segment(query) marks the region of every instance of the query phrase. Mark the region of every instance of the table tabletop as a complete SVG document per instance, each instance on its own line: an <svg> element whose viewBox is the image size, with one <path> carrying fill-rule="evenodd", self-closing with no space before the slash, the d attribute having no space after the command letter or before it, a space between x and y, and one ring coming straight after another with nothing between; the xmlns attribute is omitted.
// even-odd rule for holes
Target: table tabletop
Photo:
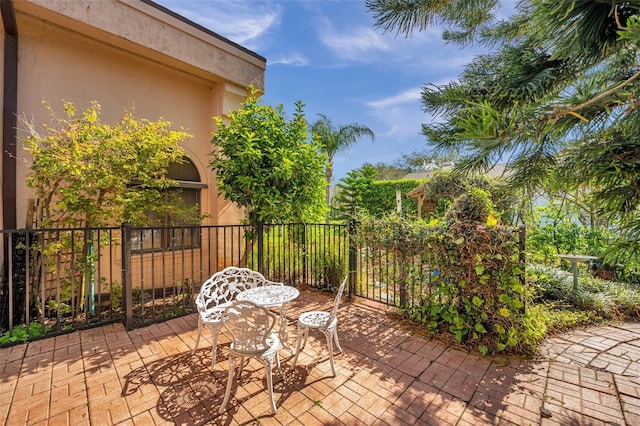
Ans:
<svg viewBox="0 0 640 426"><path fill-rule="evenodd" d="M559 254L557 256L563 259L571 261L580 262L585 262L585 261L598 259L598 257L594 256L585 255L569 254Z"/></svg>
<svg viewBox="0 0 640 426"><path fill-rule="evenodd" d="M278 306L296 299L299 295L299 291L297 288L285 285L281 286L272 285L270 286L265 286L257 287L240 292L236 297L236 300L243 301L250 301L265 307L273 307Z"/></svg>

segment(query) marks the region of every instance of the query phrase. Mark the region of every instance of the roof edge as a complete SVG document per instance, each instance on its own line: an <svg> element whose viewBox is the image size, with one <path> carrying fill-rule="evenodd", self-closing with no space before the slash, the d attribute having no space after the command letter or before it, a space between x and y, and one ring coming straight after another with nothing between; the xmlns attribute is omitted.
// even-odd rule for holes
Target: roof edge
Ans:
<svg viewBox="0 0 640 426"><path fill-rule="evenodd" d="M233 46L254 57L266 63L267 59L263 56L209 29L165 7L151 0L138 0L174 18L179 20L192 27Z"/></svg>

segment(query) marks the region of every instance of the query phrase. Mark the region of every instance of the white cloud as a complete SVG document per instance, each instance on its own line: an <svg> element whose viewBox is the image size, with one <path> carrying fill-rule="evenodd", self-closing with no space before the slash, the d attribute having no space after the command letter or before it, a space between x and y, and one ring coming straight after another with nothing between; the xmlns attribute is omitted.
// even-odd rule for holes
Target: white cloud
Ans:
<svg viewBox="0 0 640 426"><path fill-rule="evenodd" d="M155 0L173 11L229 39L250 49L256 49L260 44L262 36L280 22L281 6L270 2L263 2L219 0L212 2L206 2L195 0Z"/></svg>
<svg viewBox="0 0 640 426"><path fill-rule="evenodd" d="M453 46L442 49L442 29L438 27L430 27L407 38L396 34L376 29L371 25L364 25L342 29L337 28L332 21L322 17L318 17L318 37L323 46L337 58L344 61L375 64L382 67L395 66L401 65L408 72L423 72L430 69L444 70L458 68L466 63L458 47Z"/></svg>
<svg viewBox="0 0 640 426"><path fill-rule="evenodd" d="M415 105L417 100L419 100L421 96L421 87L416 87L404 91L400 93L388 97L373 101L367 102L366 105L375 109L380 109L392 107L404 104L410 104Z"/></svg>
<svg viewBox="0 0 640 426"><path fill-rule="evenodd" d="M301 66L305 66L309 64L309 60L305 56L301 54L296 52L278 57L273 59L269 59L268 62L269 65L281 64L286 65Z"/></svg>
<svg viewBox="0 0 640 426"><path fill-rule="evenodd" d="M377 58L377 55L372 57L371 53L387 52L392 49L391 45L379 34L374 29L367 27L358 27L344 32L336 31L328 20L323 19L321 23L322 28L319 35L320 39L324 46L340 58L349 60L370 62L373 58Z"/></svg>
<svg viewBox="0 0 640 426"><path fill-rule="evenodd" d="M243 16L222 14L213 19L209 18L203 18L204 25L209 28L214 28L226 37L240 44L245 44L256 40L272 27L277 22L278 14L274 11L254 16L248 14Z"/></svg>
<svg viewBox="0 0 640 426"><path fill-rule="evenodd" d="M369 107L371 114L376 117L377 123L383 128L382 135L385 137L401 140L407 138L415 137L421 130L421 124L428 118L421 109L420 99L421 99L421 87L414 87L381 99L366 102L365 106Z"/></svg>

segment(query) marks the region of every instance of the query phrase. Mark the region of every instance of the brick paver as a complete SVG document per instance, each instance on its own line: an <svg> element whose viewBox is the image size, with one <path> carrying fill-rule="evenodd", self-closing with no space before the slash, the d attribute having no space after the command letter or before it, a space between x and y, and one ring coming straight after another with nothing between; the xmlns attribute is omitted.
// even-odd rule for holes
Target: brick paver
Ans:
<svg viewBox="0 0 640 426"><path fill-rule="evenodd" d="M4 425L169 425L173 424L276 425L544 425L640 425L640 323L627 323L574 331L546 340L537 359L481 357L414 333L382 310L354 302L344 302L339 311L339 334L344 353L335 357L337 376L331 378L324 336L311 334L294 370L290 370L291 352L281 349L285 380L274 374L274 390L278 412L271 416L262 365L254 360L246 366L223 415L218 413L227 380L228 336L220 335L216 372L210 372L211 347L205 343L192 355L197 320L195 314L128 332L119 324L85 330L0 350L0 419ZM287 311L292 343L295 335L295 320L302 310L329 308L332 300L326 295L306 289Z"/></svg>

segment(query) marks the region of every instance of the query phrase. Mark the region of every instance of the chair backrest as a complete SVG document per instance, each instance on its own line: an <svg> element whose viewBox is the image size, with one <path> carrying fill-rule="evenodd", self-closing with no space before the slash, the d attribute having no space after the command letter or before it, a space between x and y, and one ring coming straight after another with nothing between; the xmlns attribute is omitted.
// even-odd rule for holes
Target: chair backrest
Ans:
<svg viewBox="0 0 640 426"><path fill-rule="evenodd" d="M342 297L345 287L346 283L348 279L348 274L343 280L340 285L337 292L336 296L334 300L334 304L331 312L328 318L326 325L330 325L337 316L338 309L340 301Z"/></svg>
<svg viewBox="0 0 640 426"><path fill-rule="evenodd" d="M230 266L214 274L202 284L200 291L196 299L196 304L198 311L202 312L213 307L233 301L239 292L249 289L266 285L284 285L283 283L279 283L268 280L260 273L247 268L242 268Z"/></svg>
<svg viewBox="0 0 640 426"><path fill-rule="evenodd" d="M276 320L276 315L267 309L249 301L234 301L230 306L226 308L222 316L222 321L225 327L231 333L232 339L232 348L234 352L240 352L247 355L257 354L262 352L271 346L267 343L267 339L271 336Z"/></svg>

